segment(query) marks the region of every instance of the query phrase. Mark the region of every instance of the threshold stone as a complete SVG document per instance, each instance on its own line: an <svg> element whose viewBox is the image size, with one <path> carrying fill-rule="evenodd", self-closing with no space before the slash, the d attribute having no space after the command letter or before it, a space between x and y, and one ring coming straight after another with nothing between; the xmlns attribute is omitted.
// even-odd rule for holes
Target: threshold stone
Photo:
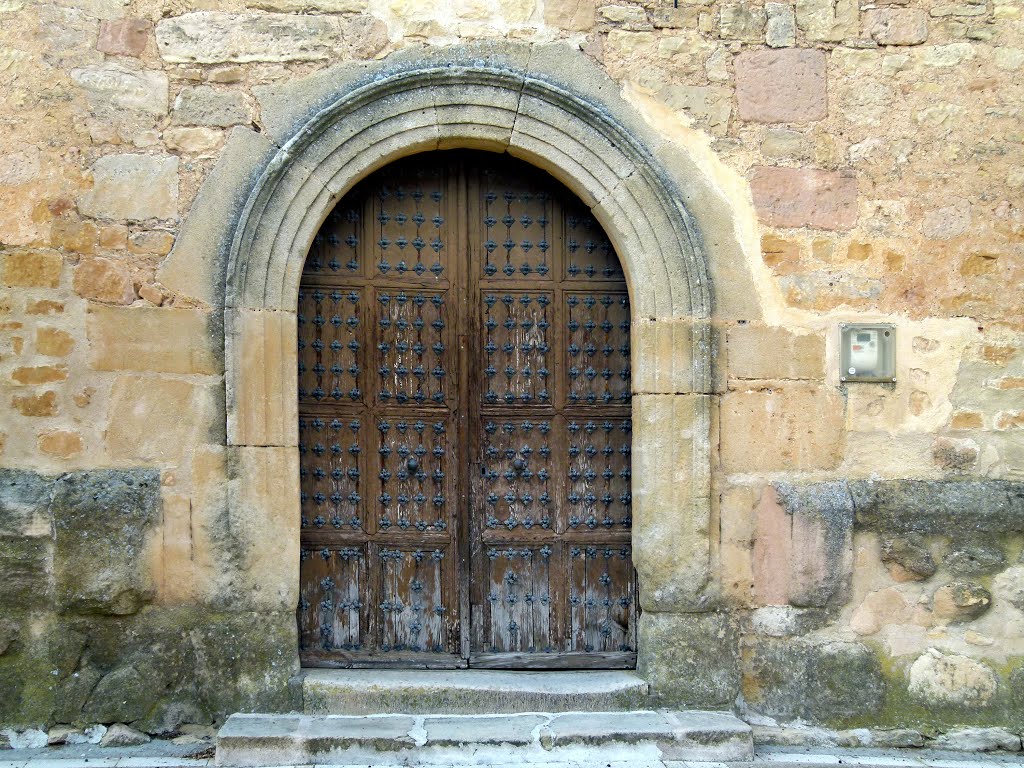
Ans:
<svg viewBox="0 0 1024 768"><path fill-rule="evenodd" d="M729 712L662 712L642 711L616 712L531 713L512 715L390 715L344 716L232 714L218 735L216 765L237 768L309 764L442 765L497 763L538 763L625 760L751 761L753 754L751 728Z"/></svg>

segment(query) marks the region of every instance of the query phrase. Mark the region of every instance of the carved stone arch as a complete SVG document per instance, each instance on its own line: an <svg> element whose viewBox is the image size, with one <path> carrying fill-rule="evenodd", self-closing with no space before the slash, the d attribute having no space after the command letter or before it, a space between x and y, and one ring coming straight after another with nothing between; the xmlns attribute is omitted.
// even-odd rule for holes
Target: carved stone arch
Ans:
<svg viewBox="0 0 1024 768"><path fill-rule="evenodd" d="M640 667L645 668L644 624L664 615L708 610L711 494L712 291L700 230L688 208L704 187L678 170L690 162L643 123L618 95L618 88L580 52L561 46L504 46L498 49L464 48L397 54L385 62L318 76L313 84L267 94L263 100L265 125L275 143L236 220L224 275L226 409L228 446L293 448L297 445L295 315L299 279L310 243L334 204L366 175L403 156L437 149L470 148L509 153L552 174L589 206L613 242L627 275L632 305L634 393L633 543L645 618L641 622ZM298 498L292 510L264 510L274 529L298 545ZM267 589L292 595L298 578L290 584L267 584ZM285 115L268 115L267 108L277 103Z"/></svg>

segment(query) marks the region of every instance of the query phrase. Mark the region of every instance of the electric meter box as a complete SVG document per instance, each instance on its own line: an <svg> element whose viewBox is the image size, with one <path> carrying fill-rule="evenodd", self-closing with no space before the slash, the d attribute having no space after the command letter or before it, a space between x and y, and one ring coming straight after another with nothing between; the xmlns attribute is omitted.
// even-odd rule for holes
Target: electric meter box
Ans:
<svg viewBox="0 0 1024 768"><path fill-rule="evenodd" d="M840 382L884 382L891 383L896 381L895 364L895 343L896 335L895 326L891 324L840 324Z"/></svg>

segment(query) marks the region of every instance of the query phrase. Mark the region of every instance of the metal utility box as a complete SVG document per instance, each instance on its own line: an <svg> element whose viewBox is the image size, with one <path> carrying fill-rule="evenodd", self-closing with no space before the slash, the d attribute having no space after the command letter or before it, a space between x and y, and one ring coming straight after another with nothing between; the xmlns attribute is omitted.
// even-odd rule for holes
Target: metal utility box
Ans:
<svg viewBox="0 0 1024 768"><path fill-rule="evenodd" d="M891 324L875 324L845 323L840 325L840 382L882 382L891 383L896 381L895 364L895 326Z"/></svg>

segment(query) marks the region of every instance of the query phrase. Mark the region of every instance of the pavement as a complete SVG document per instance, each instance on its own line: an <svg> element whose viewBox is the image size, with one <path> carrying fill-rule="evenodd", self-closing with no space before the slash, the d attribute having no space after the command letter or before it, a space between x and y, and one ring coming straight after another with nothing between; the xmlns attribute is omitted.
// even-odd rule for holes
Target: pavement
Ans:
<svg viewBox="0 0 1024 768"><path fill-rule="evenodd" d="M795 748L790 747L758 747L753 761L724 763L716 762L637 760L628 761L614 760L582 763L576 762L529 763L529 768L834 768L838 766L859 768L1024 768L1024 753L967 753L920 749L906 750ZM0 751L0 768L202 768L215 765L208 748L172 745L164 741L156 740L149 744L135 747L103 748L93 745L83 745ZM522 763L484 764L453 764L451 768L464 768L468 765L478 768L511 768ZM357 766L317 766L317 768L395 768L395 763L385 766L362 763ZM415 763L405 764L406 768L416 768ZM442 768L434 763L430 768Z"/></svg>

